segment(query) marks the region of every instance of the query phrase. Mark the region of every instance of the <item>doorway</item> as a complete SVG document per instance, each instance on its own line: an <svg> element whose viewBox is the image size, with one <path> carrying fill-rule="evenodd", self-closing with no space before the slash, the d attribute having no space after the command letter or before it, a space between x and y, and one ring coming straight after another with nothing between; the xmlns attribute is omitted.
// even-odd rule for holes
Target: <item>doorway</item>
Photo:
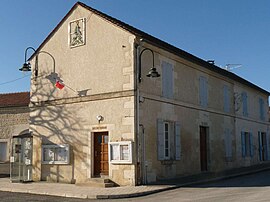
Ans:
<svg viewBox="0 0 270 202"><path fill-rule="evenodd" d="M96 177L100 177L104 175L108 175L109 173L108 153L108 132L95 132L94 135L94 176Z"/></svg>
<svg viewBox="0 0 270 202"><path fill-rule="evenodd" d="M259 150L259 157L260 161L266 161L267 159L267 144L266 133L262 132L258 132L258 136Z"/></svg>
<svg viewBox="0 0 270 202"><path fill-rule="evenodd" d="M207 132L208 128L206 127L200 126L200 157L201 171L207 171L208 169L208 148L207 141L208 143Z"/></svg>

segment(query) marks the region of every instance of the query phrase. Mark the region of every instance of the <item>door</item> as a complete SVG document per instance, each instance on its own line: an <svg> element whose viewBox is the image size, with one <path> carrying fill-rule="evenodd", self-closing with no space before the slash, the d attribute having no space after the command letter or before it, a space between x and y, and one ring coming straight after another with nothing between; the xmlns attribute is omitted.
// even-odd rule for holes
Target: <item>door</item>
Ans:
<svg viewBox="0 0 270 202"><path fill-rule="evenodd" d="M208 157L207 152L207 127L200 126L200 159L201 167L201 171L207 171L207 160L208 162L207 155Z"/></svg>
<svg viewBox="0 0 270 202"><path fill-rule="evenodd" d="M108 132L96 132L98 133L94 133L94 176L108 175L109 173L108 154Z"/></svg>
<svg viewBox="0 0 270 202"><path fill-rule="evenodd" d="M266 133L260 132L258 133L259 149L259 155L260 161L266 161L267 159L267 146Z"/></svg>

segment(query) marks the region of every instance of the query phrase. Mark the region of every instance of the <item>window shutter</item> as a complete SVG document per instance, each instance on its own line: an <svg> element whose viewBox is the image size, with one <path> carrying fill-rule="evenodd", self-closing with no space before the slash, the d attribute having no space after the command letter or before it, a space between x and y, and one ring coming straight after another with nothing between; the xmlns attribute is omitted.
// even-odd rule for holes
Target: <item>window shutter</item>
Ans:
<svg viewBox="0 0 270 202"><path fill-rule="evenodd" d="M243 114L244 116L248 116L248 108L247 97L247 93L245 92L243 92L242 95L243 110Z"/></svg>
<svg viewBox="0 0 270 202"><path fill-rule="evenodd" d="M224 101L224 112L228 112L227 113L230 111L229 106L229 90L227 85L224 85L223 91Z"/></svg>
<svg viewBox="0 0 270 202"><path fill-rule="evenodd" d="M245 132L241 132L241 138L242 152L242 157L245 157L246 156L246 152L245 139Z"/></svg>
<svg viewBox="0 0 270 202"><path fill-rule="evenodd" d="M261 98L259 98L259 102L260 112L260 119L263 120L265 119L264 114L264 100Z"/></svg>
<svg viewBox="0 0 270 202"><path fill-rule="evenodd" d="M163 97L169 98L172 99L173 97L173 69L172 64L168 63L164 61L162 63L162 93Z"/></svg>
<svg viewBox="0 0 270 202"><path fill-rule="evenodd" d="M181 123L177 122L175 124L175 158L176 160L180 160L181 158L181 144L180 129L180 124Z"/></svg>
<svg viewBox="0 0 270 202"><path fill-rule="evenodd" d="M249 133L249 137L250 151L250 157L253 157L254 153L253 142L253 136L251 132Z"/></svg>
<svg viewBox="0 0 270 202"><path fill-rule="evenodd" d="M268 155L269 149L269 130L266 134L266 150L265 148L266 155L266 159L269 160L270 160L269 157L269 153Z"/></svg>
<svg viewBox="0 0 270 202"><path fill-rule="evenodd" d="M205 107L209 106L208 105L208 82L206 78L203 79L205 79L204 86L204 99Z"/></svg>
<svg viewBox="0 0 270 202"><path fill-rule="evenodd" d="M157 137L158 141L157 143L158 151L158 160L164 160L164 135L163 120L159 119L157 121L157 133L158 139Z"/></svg>
<svg viewBox="0 0 270 202"><path fill-rule="evenodd" d="M258 139L259 153L259 158L261 162L262 160L262 143L261 136L261 132L258 132Z"/></svg>
<svg viewBox="0 0 270 202"><path fill-rule="evenodd" d="M208 99L207 101L208 94L207 89L207 85L206 78L202 76L200 76L199 79L199 94L200 104L202 107L206 107L207 105Z"/></svg>

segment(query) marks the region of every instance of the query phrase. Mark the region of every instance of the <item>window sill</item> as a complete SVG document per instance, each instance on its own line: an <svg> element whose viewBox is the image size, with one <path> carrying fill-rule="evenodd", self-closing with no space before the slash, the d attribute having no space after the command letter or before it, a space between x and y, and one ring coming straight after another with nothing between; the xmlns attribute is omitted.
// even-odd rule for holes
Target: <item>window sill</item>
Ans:
<svg viewBox="0 0 270 202"><path fill-rule="evenodd" d="M172 165L174 162L174 160L162 160L161 163L163 165Z"/></svg>

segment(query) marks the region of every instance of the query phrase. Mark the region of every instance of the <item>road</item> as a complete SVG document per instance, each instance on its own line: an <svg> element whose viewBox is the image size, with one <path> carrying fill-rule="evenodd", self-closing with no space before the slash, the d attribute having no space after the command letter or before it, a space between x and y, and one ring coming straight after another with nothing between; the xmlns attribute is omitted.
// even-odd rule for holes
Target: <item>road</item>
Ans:
<svg viewBox="0 0 270 202"><path fill-rule="evenodd" d="M0 192L0 201L7 202L30 202L34 201L63 202L75 202L112 201L116 202L121 201L125 202L130 201L137 202L141 201L152 202L164 202L164 201L168 202L172 201L181 202L193 201L200 202L226 202L230 201L237 202L257 202L270 201L270 171L265 171L258 173L239 177L220 181L214 183L210 183L188 187L184 187L176 189L142 197L125 199L107 200L97 200L77 199L58 197L48 196L17 193L4 192Z"/></svg>

